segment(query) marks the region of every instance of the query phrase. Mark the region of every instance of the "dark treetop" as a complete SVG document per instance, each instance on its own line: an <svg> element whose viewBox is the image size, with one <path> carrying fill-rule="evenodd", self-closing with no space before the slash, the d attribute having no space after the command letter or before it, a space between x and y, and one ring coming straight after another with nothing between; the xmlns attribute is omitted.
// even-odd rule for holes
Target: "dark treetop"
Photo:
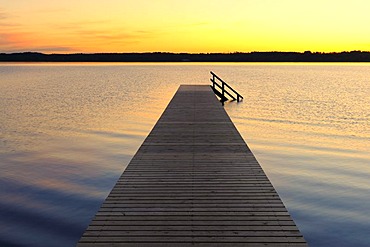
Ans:
<svg viewBox="0 0 370 247"><path fill-rule="evenodd" d="M258 52L242 53L238 52L232 53L172 53L164 52L142 53L103 53L85 54L81 53L77 54L46 54L35 52L11 53L0 53L0 61L7 62L370 62L370 52L357 51L334 53L326 53L306 51L302 53L298 52Z"/></svg>

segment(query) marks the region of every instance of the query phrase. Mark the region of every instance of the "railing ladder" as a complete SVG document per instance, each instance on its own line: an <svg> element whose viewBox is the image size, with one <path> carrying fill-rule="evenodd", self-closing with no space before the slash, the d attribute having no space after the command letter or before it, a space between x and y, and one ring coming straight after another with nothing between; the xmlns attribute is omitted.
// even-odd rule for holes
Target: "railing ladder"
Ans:
<svg viewBox="0 0 370 247"><path fill-rule="evenodd" d="M215 72L210 71L212 78L210 79L212 83L212 89L214 90L215 94L221 98L221 102L224 103L224 101L226 101L229 99L225 96L225 92L231 99L236 100L237 100L237 102L241 101L243 98L243 97L224 81L218 76L214 73ZM236 96L236 97L229 92L228 93L227 88L233 92ZM217 86L220 90L221 88L221 94L216 87ZM218 82L217 84L217 79L220 83L221 81L221 86Z"/></svg>

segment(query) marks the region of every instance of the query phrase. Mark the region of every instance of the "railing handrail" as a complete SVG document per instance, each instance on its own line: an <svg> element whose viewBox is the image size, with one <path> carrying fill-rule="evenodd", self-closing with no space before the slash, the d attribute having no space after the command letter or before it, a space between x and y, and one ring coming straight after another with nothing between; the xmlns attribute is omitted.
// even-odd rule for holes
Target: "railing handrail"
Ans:
<svg viewBox="0 0 370 247"><path fill-rule="evenodd" d="M210 71L211 74L225 85L232 91L237 95L239 95L239 97L244 98L237 92L229 85L218 76L214 73L215 72Z"/></svg>
<svg viewBox="0 0 370 247"><path fill-rule="evenodd" d="M228 88L237 95L237 100L239 103L239 98L244 99L243 96L242 96L237 92L229 85L223 80L212 71L210 71L210 72L213 77L213 78L210 79L212 83L213 81L213 88L216 84L221 90L222 88L222 94L223 96L225 92L233 99L235 100L235 97L232 95L227 91L226 92L225 85ZM222 86L221 86L217 83L215 79L218 79L221 83L222 81Z"/></svg>

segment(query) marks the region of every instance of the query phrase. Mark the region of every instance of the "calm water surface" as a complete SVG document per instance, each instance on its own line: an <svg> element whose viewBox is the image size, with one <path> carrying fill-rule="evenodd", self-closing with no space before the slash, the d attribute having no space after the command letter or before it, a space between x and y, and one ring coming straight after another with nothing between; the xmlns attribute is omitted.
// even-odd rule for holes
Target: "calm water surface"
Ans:
<svg viewBox="0 0 370 247"><path fill-rule="evenodd" d="M0 71L0 246L74 246L134 154L161 114L180 84L208 84L210 69L217 73L236 88L246 99L241 103L231 102L224 106L274 185L310 246L370 246L370 64L219 64L123 64L95 63L73 64L21 64L1 63Z"/></svg>

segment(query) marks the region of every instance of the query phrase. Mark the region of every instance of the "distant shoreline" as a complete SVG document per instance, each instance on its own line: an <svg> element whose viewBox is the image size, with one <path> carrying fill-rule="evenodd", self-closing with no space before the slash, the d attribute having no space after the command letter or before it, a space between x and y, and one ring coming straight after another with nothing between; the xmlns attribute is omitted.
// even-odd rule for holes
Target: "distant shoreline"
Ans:
<svg viewBox="0 0 370 247"><path fill-rule="evenodd" d="M258 52L242 53L238 52L234 53L170 53L166 52L138 53L102 53L86 54L82 53L70 54L46 54L35 52L11 53L0 53L0 62L370 62L370 52L360 51L356 51L333 53L326 53L305 51L307 52Z"/></svg>

